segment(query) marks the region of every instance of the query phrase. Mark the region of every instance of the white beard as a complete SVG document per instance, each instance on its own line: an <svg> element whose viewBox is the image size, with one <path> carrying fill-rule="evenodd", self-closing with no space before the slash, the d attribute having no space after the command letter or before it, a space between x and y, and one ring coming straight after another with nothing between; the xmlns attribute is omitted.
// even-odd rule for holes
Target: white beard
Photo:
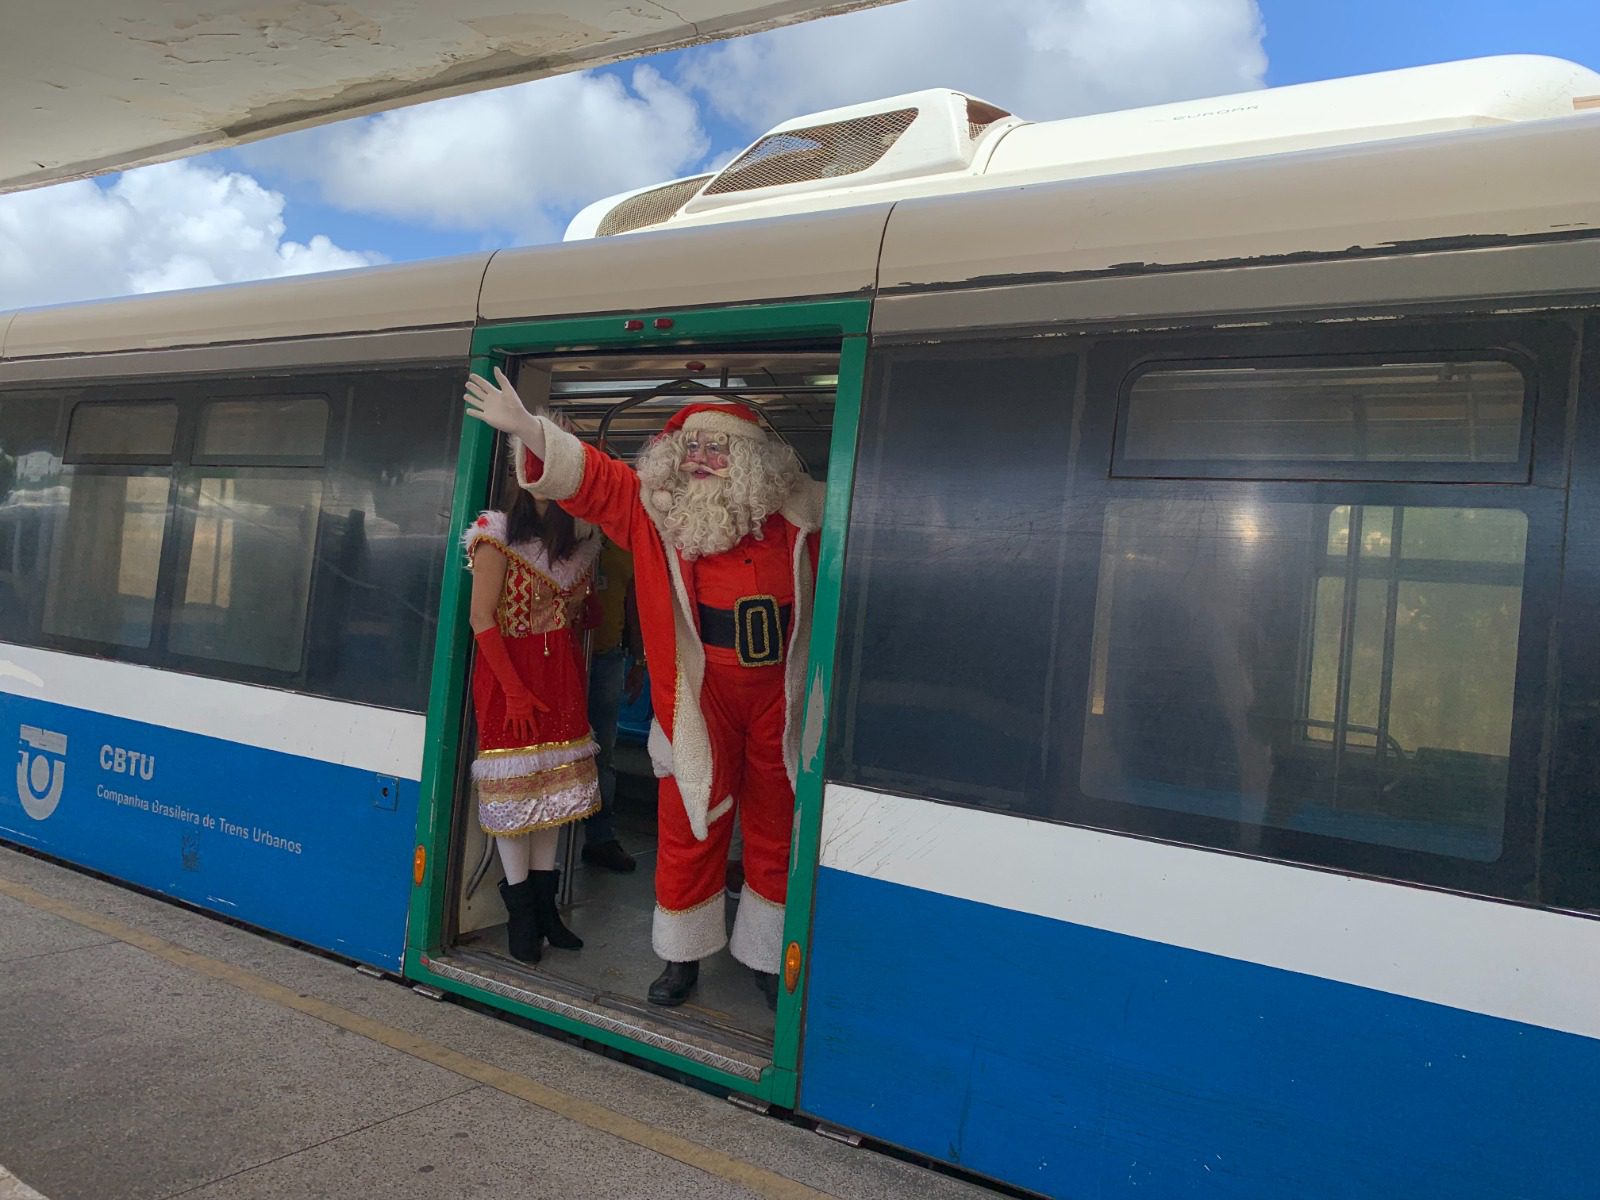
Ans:
<svg viewBox="0 0 1600 1200"><path fill-rule="evenodd" d="M726 552L747 536L761 537L765 518L781 509L802 470L790 447L773 439L734 438L730 451L730 470L727 478L694 479L681 471L683 434L677 433L658 438L642 452L638 461L639 476L661 517L664 536L686 559L692 560Z"/></svg>
<svg viewBox="0 0 1600 1200"><path fill-rule="evenodd" d="M671 491L663 524L672 544L689 559L706 557L728 551L752 530L749 508L732 499L728 481L722 478L696 479L684 476L682 484Z"/></svg>

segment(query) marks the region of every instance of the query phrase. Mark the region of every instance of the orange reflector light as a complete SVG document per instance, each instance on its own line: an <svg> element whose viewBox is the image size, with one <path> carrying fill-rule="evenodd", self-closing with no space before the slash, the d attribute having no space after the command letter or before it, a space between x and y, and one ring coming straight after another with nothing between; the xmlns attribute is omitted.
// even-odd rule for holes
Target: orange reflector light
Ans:
<svg viewBox="0 0 1600 1200"><path fill-rule="evenodd" d="M421 886L425 877L426 865L426 850L424 846L418 845L415 851L413 869L414 881L417 886Z"/></svg>
<svg viewBox="0 0 1600 1200"><path fill-rule="evenodd" d="M793 993L798 983L802 962L802 953L798 942L791 942L786 949L784 959L784 978L787 991Z"/></svg>

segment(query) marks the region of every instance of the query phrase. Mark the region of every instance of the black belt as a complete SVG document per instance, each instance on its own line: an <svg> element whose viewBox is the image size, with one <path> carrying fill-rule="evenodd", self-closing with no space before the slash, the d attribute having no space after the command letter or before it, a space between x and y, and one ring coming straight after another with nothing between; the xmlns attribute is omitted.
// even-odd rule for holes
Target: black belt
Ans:
<svg viewBox="0 0 1600 1200"><path fill-rule="evenodd" d="M779 605L772 596L754 596L741 598L732 609L721 609L698 604L701 641L708 646L735 649L741 665L751 667L783 663L792 617L792 604Z"/></svg>

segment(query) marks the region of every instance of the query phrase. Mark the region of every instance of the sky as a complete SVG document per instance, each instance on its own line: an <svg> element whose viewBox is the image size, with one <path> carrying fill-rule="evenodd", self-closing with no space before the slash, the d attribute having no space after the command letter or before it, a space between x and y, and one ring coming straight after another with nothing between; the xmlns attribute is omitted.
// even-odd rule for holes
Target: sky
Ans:
<svg viewBox="0 0 1600 1200"><path fill-rule="evenodd" d="M0 197L0 309L394 262L557 240L574 212L600 197L722 165L775 123L801 114L927 87L951 87L982 97L1029 119L1047 119L1498 53L1550 53L1600 70L1600 4L1593 0L904 0L897 4L603 68L405 108L175 162Z"/></svg>

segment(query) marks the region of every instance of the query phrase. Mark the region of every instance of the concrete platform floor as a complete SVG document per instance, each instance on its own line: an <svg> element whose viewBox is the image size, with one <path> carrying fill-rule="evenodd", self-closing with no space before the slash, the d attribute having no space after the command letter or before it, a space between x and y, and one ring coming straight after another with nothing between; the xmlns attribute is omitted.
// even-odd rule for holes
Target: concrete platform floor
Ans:
<svg viewBox="0 0 1600 1200"><path fill-rule="evenodd" d="M693 1088L454 1003L426 1000L405 986L24 854L0 847L0 1197L57 1200L248 1200L402 1196L445 1200L724 1197L968 1200L993 1193L872 1151L844 1146L790 1123L749 1113Z"/></svg>

